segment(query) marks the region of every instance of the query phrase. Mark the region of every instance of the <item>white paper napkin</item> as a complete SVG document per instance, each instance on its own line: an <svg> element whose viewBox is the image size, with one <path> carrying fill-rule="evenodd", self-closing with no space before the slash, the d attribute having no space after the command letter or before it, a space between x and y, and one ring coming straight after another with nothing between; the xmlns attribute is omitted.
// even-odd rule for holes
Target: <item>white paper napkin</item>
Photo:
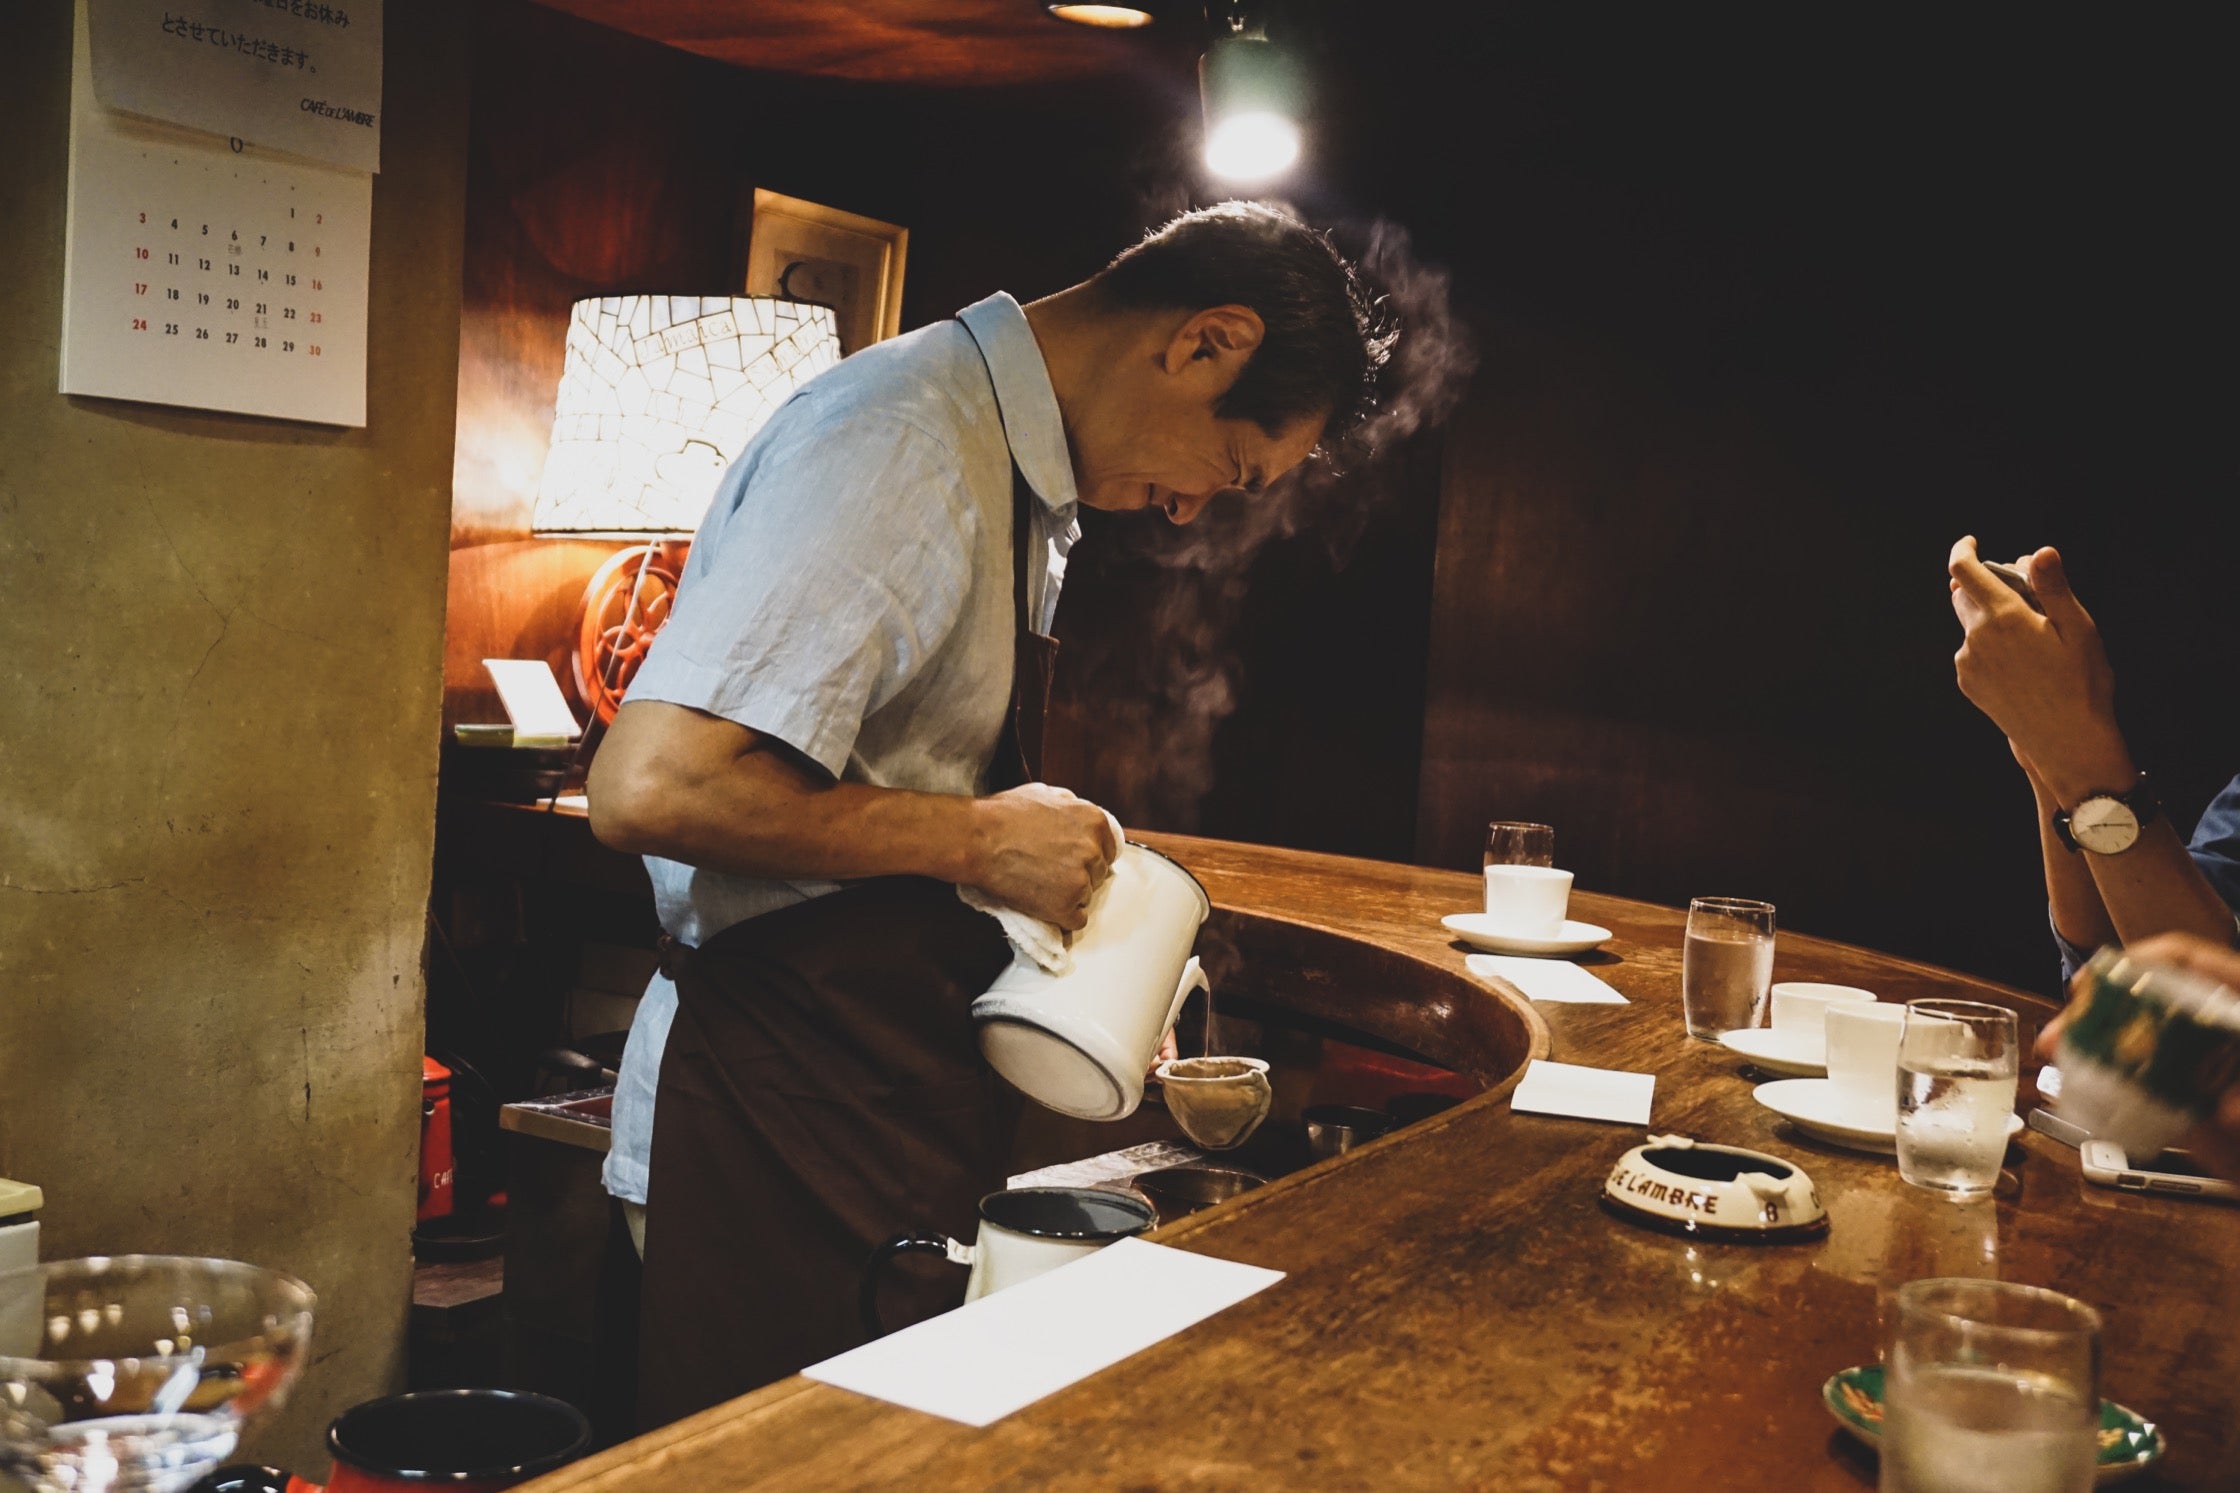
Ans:
<svg viewBox="0 0 2240 1493"><path fill-rule="evenodd" d="M525 738L555 741L562 746L578 737L581 729L559 687L550 665L544 660L483 659L483 663L496 688L515 733L515 746L523 745Z"/></svg>
<svg viewBox="0 0 2240 1493"><path fill-rule="evenodd" d="M1535 1113L1644 1125L1649 1122L1656 1075L1534 1060L1510 1097L1512 1111Z"/></svg>
<svg viewBox="0 0 2240 1493"><path fill-rule="evenodd" d="M1628 999L1598 977L1570 961L1514 956L1471 954L1464 960L1469 971L1482 978L1499 977L1515 987L1531 999L1559 1003L1601 1004L1628 1004Z"/></svg>
<svg viewBox="0 0 2240 1493"><path fill-rule="evenodd" d="M1276 1283L1284 1274L1128 1238L1066 1265L808 1368L805 1377L977 1427L986 1425L1112 1365Z"/></svg>

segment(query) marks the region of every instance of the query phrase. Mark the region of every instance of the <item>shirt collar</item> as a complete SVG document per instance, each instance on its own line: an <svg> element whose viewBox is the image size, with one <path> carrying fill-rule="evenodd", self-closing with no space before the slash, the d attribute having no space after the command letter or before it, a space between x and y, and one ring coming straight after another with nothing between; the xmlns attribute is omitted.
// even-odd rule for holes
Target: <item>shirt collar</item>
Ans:
<svg viewBox="0 0 2240 1493"><path fill-rule="evenodd" d="M1070 454L1059 407L1039 345L1020 304L1007 293L999 292L957 313L986 360L1011 453L1025 479L1046 507L1062 518L1070 517L1078 500Z"/></svg>

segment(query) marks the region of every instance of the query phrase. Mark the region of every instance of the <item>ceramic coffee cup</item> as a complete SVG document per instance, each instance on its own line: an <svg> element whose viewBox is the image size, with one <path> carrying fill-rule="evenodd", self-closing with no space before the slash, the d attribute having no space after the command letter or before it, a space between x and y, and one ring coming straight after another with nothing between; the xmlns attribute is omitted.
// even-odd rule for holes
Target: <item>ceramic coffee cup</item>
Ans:
<svg viewBox="0 0 2240 1493"><path fill-rule="evenodd" d="M1771 985L1771 1027L1779 1031L1796 1033L1800 1040L1820 1041L1825 1035L1825 1012L1833 1004L1873 1003L1878 999L1873 992L1850 986L1812 982L1784 982Z"/></svg>
<svg viewBox="0 0 2240 1493"><path fill-rule="evenodd" d="M1561 933L1574 876L1568 871L1540 866L1496 864L1484 867L1486 918L1501 932L1520 937L1554 937Z"/></svg>
<svg viewBox="0 0 2240 1493"><path fill-rule="evenodd" d="M1825 1006L1823 1015L1827 1053L1828 1081L1846 1102L1896 1121L1897 1055L1906 1012L1904 1006L1874 1002L1839 1002Z"/></svg>
<svg viewBox="0 0 2240 1493"><path fill-rule="evenodd" d="M864 1269L858 1301L866 1330L875 1338L887 1331L878 1316L878 1289L884 1269L898 1255L909 1252L933 1253L971 1269L964 1299L968 1302L1020 1283L1125 1238L1147 1232L1159 1222L1152 1204L1133 1194L1089 1188L1035 1187L989 1193L978 1203L979 1225L975 1243L968 1246L941 1234L900 1235L879 1246Z"/></svg>
<svg viewBox="0 0 2240 1493"><path fill-rule="evenodd" d="M1244 1143L1266 1117L1273 1101L1266 1060L1228 1055L1172 1059L1161 1063L1154 1074L1161 1082L1166 1108L1190 1140L1204 1150L1225 1150Z"/></svg>

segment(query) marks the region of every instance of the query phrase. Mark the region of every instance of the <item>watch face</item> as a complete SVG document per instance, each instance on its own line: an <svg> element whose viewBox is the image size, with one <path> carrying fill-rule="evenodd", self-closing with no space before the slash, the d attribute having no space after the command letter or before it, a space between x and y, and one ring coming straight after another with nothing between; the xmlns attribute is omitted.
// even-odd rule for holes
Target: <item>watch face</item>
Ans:
<svg viewBox="0 0 2240 1493"><path fill-rule="evenodd" d="M2116 854L2128 849L2138 839L2140 827L2137 817L2127 804L2113 797L2098 796L2087 800L2070 814L2070 830L2073 837L2084 849L2102 855Z"/></svg>

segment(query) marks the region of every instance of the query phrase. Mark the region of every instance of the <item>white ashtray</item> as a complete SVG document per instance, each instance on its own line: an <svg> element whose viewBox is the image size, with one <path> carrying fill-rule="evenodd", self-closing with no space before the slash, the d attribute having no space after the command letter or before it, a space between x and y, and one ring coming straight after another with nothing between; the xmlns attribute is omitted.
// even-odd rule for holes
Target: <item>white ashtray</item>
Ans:
<svg viewBox="0 0 2240 1493"><path fill-rule="evenodd" d="M1782 1243L1820 1238L1829 1230L1827 1214L1809 1177L1795 1164L1763 1152L1696 1141L1686 1136L1662 1135L1626 1152L1611 1170L1603 1189L1604 1206L1627 1220L1666 1232L1723 1241Z"/></svg>

